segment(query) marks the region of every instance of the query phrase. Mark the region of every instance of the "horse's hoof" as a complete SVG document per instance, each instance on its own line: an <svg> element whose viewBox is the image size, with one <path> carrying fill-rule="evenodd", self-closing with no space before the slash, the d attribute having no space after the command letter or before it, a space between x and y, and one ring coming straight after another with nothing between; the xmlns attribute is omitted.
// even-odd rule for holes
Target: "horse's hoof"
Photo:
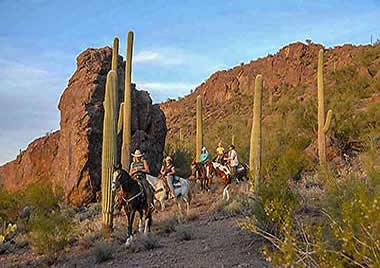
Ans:
<svg viewBox="0 0 380 268"><path fill-rule="evenodd" d="M133 240L133 236L129 236L131 237L128 237L127 242L126 240L125 246L127 247L131 246Z"/></svg>

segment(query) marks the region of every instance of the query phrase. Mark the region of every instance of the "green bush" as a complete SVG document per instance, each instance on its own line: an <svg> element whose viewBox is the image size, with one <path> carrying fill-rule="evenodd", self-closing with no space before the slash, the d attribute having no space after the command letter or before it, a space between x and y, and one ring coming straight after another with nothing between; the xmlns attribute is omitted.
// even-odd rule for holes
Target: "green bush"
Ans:
<svg viewBox="0 0 380 268"><path fill-rule="evenodd" d="M28 235L28 240L31 245L33 250L39 254L54 255L58 254L59 251L63 249L69 244L70 240L70 235L72 228L72 223L71 219L63 216L57 213L53 214L48 214L50 215L42 214L34 215L31 219L29 232Z"/></svg>

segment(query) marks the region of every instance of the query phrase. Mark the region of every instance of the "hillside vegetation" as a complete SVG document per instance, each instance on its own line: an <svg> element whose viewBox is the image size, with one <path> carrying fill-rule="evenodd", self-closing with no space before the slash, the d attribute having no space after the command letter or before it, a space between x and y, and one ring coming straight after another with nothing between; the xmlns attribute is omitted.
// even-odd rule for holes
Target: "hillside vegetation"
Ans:
<svg viewBox="0 0 380 268"><path fill-rule="evenodd" d="M339 267L347 266L376 267L380 264L380 216L380 176L380 45L355 47L349 45L326 50L324 67L325 107L332 110L334 115L331 127L328 133L327 167L321 168L318 163L317 146L317 90L316 71L318 50L320 46L312 44L308 46L297 43L283 48L275 55L214 74L192 94L177 101L169 101L161 105L167 117L169 133L166 152L173 155L184 174L188 173L187 165L194 156L195 95L201 95L205 102L204 115L205 145L212 153L218 142L222 141L226 147L231 141L231 136L235 135L235 143L241 161L248 162L253 95L248 89L257 74L262 73L265 84L263 114L263 177L253 212L240 222L240 226L266 239L268 244L262 253L276 266ZM299 70L299 77L295 76L294 70ZM248 80L248 87L244 82L245 76ZM178 136L179 128L183 137ZM283 67L276 67L277 62Z"/></svg>

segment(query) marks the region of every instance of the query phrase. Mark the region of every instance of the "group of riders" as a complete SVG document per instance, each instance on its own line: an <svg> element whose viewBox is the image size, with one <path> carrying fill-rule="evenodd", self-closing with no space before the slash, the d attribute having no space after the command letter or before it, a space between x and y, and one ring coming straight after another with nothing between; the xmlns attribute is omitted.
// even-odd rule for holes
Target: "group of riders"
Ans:
<svg viewBox="0 0 380 268"><path fill-rule="evenodd" d="M132 155L134 160L131 162L129 174L130 176L139 182L144 191L152 191L154 194L154 190L151 184L146 180L146 175L150 173L150 169L148 163L144 157L144 154L140 150L136 150ZM216 149L216 156L213 160L213 162L218 162L219 164L227 166L230 170L232 175L236 174L239 163L237 153L234 145L230 145L227 154L221 143L220 141ZM174 165L173 160L169 155L164 160L162 166L160 170L160 174L159 178L162 179L169 190L169 198L176 198L174 187L175 180L176 174L176 169ZM199 162L205 166L210 162L210 155L206 148L202 146ZM153 207L153 200L147 200Z"/></svg>

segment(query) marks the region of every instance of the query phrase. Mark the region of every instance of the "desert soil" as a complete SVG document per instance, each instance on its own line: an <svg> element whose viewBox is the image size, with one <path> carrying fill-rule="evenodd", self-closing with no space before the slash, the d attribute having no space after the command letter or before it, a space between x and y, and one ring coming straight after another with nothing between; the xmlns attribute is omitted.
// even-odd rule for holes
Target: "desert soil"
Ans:
<svg viewBox="0 0 380 268"><path fill-rule="evenodd" d="M49 263L44 257L33 255L30 249L10 255L0 256L0 266L11 267L51 266L58 267L87 267L91 266L98 267L267 267L268 265L261 256L260 251L263 245L263 241L249 232L240 229L236 222L241 216L225 212L222 208L225 204L220 201L222 188L219 186L207 193L197 193L193 201L190 212L193 216L173 225L178 231L162 231L167 229L167 223L169 219L173 219L178 211L172 201L164 212L155 212L152 234L157 241L158 247L150 250L143 248L139 250L132 250L119 241L113 241L113 251L112 258L101 263L95 263L94 248L85 249L77 244L68 249L64 256L60 257L54 264ZM125 218L121 215L116 217L115 224L126 225ZM181 239L180 230L186 230L191 236L189 240ZM132 243L132 249L136 247Z"/></svg>

